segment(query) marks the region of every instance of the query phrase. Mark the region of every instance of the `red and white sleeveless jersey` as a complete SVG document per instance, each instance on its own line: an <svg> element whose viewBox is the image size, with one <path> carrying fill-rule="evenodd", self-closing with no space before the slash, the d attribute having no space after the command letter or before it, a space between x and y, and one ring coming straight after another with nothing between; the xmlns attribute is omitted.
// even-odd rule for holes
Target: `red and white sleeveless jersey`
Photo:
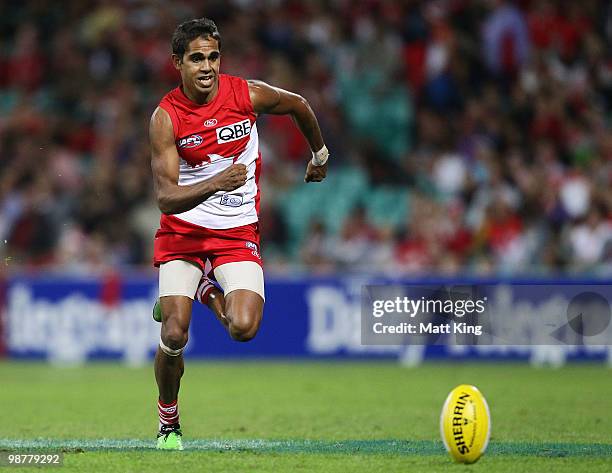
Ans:
<svg viewBox="0 0 612 473"><path fill-rule="evenodd" d="M245 185L230 192L218 192L194 208L174 216L187 222L211 229L222 229L238 227L258 221L259 201L259 191L258 184L261 161L256 124L256 116L250 99L247 81L241 78L220 74L218 94L210 103L202 105L192 102L179 87L168 93L161 101L159 106L168 112L173 124L176 147L180 158L180 172L178 184L182 186L195 184L214 176L234 163L243 163L247 168L247 179ZM162 221L167 217L162 214Z"/></svg>

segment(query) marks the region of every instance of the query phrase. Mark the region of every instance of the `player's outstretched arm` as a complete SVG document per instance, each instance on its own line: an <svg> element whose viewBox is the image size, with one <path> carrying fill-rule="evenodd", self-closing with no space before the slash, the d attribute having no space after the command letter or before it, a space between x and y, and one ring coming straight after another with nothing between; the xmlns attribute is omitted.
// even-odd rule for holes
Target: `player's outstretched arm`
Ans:
<svg viewBox="0 0 612 473"><path fill-rule="evenodd" d="M314 157L308 164L304 180L308 182L320 182L326 177L327 169L327 160L329 153L323 141L322 135L315 114L306 99L296 94L270 85L261 81L250 80L248 82L251 101L257 114L286 114L291 116L308 142Z"/></svg>
<svg viewBox="0 0 612 473"><path fill-rule="evenodd" d="M165 214L174 214L184 212L193 208L218 191L231 191L240 187L245 184L247 175L245 164L234 164L218 174L202 182L188 186L179 186L179 157L175 143L172 122L166 111L159 107L154 112L151 118L149 134L152 156L152 170L156 195L159 209Z"/></svg>

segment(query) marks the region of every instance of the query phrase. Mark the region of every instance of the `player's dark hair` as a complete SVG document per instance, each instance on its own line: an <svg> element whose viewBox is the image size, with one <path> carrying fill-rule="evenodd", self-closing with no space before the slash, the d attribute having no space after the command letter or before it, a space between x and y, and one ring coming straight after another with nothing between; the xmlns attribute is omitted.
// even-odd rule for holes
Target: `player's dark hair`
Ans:
<svg viewBox="0 0 612 473"><path fill-rule="evenodd" d="M172 47L172 53L182 57L191 41L199 37L216 39L220 51L221 47L221 40L219 32L215 23L211 20L207 18L200 18L186 21L177 26L173 34L171 43Z"/></svg>

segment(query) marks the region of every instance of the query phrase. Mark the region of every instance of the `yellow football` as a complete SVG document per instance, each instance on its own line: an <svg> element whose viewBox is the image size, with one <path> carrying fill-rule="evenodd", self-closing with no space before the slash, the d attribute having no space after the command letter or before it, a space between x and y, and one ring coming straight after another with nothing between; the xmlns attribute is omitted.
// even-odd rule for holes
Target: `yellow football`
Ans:
<svg viewBox="0 0 612 473"><path fill-rule="evenodd" d="M491 422L488 405L483 395L475 386L467 385L459 385L450 392L443 406L440 418L440 432L446 449L454 460L461 463L475 463L486 450L490 436Z"/></svg>

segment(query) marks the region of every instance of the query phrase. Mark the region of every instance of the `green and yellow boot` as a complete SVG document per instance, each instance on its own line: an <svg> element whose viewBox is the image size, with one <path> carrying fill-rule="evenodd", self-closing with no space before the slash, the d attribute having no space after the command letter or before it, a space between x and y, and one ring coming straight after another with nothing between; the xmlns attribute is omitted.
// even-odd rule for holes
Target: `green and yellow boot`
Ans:
<svg viewBox="0 0 612 473"><path fill-rule="evenodd" d="M183 451L182 438L182 434L179 424L172 424L170 425L162 425L162 426L157 436L157 449L166 450L176 450Z"/></svg>

